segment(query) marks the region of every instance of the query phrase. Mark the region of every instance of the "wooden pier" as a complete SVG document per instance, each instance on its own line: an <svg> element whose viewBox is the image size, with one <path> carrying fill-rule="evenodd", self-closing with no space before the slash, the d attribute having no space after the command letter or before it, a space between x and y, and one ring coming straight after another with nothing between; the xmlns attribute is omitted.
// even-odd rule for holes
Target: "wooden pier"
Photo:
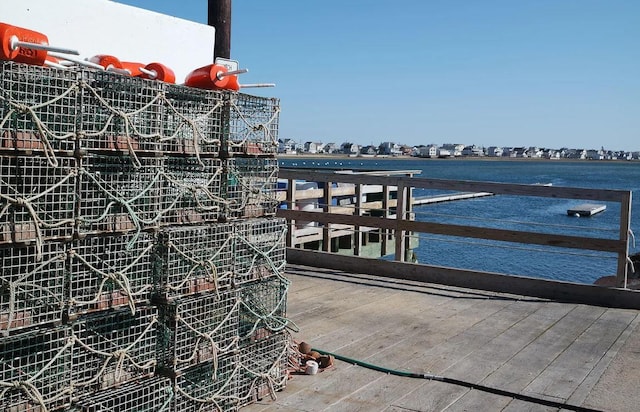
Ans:
<svg viewBox="0 0 640 412"><path fill-rule="evenodd" d="M245 412L265 411L367 411L518 411L523 410L556 411L561 409L540 403L568 404L562 410L603 411L626 412L637 411L640 383L640 310L617 309L421 283L332 270L290 265L287 271L292 283L289 293L288 316L301 328L294 338L309 342L313 347L391 369L437 375L521 395L529 401L435 380L393 376L341 361L317 375L294 375L275 402L268 398L241 410Z"/></svg>
<svg viewBox="0 0 640 412"><path fill-rule="evenodd" d="M464 192L460 193L456 193L445 195L426 196L418 197L413 197L412 203L414 206L421 205L453 201L491 196L495 195L493 193L485 192Z"/></svg>

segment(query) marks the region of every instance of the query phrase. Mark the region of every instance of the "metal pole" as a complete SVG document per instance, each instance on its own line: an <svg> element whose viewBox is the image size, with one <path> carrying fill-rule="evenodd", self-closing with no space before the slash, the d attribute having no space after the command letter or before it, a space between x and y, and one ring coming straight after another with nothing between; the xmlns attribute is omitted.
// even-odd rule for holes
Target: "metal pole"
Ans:
<svg viewBox="0 0 640 412"><path fill-rule="evenodd" d="M208 25L215 27L215 39L214 58L218 57L230 59L231 55L231 0L208 0Z"/></svg>

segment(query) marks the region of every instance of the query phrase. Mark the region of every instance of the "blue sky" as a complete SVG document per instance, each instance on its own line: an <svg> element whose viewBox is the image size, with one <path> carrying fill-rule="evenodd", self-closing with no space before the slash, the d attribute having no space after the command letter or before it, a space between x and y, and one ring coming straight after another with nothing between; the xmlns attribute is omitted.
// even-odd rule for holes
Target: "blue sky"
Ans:
<svg viewBox="0 0 640 412"><path fill-rule="evenodd" d="M640 151L640 0L438 0L322 0L280 0L266 1L233 0L231 55L251 71L242 78L243 83L276 82L275 89L246 89L252 93L281 98L280 137L302 141L372 144L389 141L414 145L451 142L482 145L599 148ZM207 1L119 0L119 2L202 23L207 21Z"/></svg>

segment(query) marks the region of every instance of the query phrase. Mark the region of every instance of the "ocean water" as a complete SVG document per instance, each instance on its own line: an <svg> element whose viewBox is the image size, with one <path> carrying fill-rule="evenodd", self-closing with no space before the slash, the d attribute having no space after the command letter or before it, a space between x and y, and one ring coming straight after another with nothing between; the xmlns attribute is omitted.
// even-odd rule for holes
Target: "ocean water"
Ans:
<svg viewBox="0 0 640 412"><path fill-rule="evenodd" d="M557 187L573 187L630 190L633 196L631 230L640 235L640 162L612 161L566 161L426 159L364 158L334 159L305 157L280 159L280 166L290 168L321 169L386 170L418 170L417 177L527 184L551 184ZM414 252L418 262L434 265L593 284L600 276L615 275L617 262L614 254L568 249L432 235L420 234L418 247ZM592 217L582 218L567 216L566 209L587 201L498 195L489 197L418 206L414 209L417 220L433 222L580 236L588 236L614 239L618 238L619 206L615 203L606 203L607 210ZM439 194L423 190L415 190L414 196ZM637 244L630 247L630 254L640 252L640 238Z"/></svg>

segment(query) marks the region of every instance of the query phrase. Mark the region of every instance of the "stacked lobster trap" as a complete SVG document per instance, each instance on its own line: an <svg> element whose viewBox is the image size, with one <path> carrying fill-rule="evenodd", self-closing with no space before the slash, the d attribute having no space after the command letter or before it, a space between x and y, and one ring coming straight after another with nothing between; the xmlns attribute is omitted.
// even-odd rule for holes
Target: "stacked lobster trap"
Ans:
<svg viewBox="0 0 640 412"><path fill-rule="evenodd" d="M276 211L278 100L229 92L201 90L88 69L57 69L1 61L0 65L0 411L201 411L236 410L285 387L291 343L286 316L288 282L284 276L286 222L274 216Z"/></svg>

